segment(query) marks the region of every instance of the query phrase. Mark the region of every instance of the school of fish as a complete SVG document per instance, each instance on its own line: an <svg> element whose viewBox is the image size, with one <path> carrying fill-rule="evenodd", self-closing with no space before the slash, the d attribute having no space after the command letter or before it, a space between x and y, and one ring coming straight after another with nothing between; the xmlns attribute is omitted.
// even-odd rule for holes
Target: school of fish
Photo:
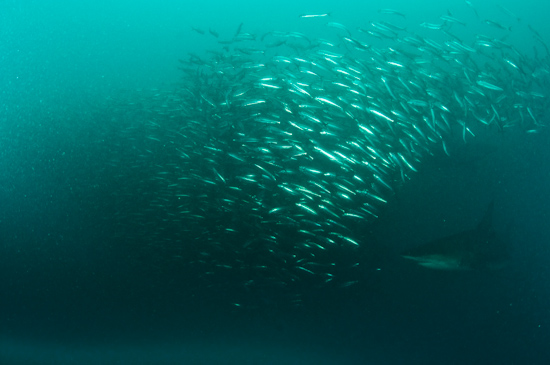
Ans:
<svg viewBox="0 0 550 365"><path fill-rule="evenodd" d="M175 259L200 270L207 283L209 277L234 277L244 286L353 285L357 278L337 275L361 264L357 254L369 241L362 227L376 219L382 206L395 194L396 187L407 182L420 166L424 158L437 148L447 153L447 140L452 135L465 141L474 138L478 127L534 133L544 127L550 83L549 51L541 36L529 26L536 52L530 56L505 41L511 26L478 18L500 36L462 35L467 23L448 14L442 16L437 23L423 23L416 27L398 25L407 17L396 11L382 8L380 16L386 19L354 30L332 20L330 14L303 14L303 21L316 21L333 32L331 39L313 39L302 33L273 31L258 35L244 32L242 23L234 34L223 41L216 31L193 30L205 37L217 37L220 47L204 55L193 54L180 61L184 78L175 90L152 94L146 102L132 103L141 118L125 132L139 152L130 169L148 172L147 179L140 182L140 199L147 208L135 211L136 230L154 246L169 247ZM419 28L433 33L432 37L420 36ZM141 141L137 130L146 131Z"/></svg>

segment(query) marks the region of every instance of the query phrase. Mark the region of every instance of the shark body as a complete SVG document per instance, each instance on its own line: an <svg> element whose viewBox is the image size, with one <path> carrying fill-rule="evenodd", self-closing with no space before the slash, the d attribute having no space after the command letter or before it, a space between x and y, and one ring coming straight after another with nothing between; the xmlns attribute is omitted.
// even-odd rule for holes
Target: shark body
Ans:
<svg viewBox="0 0 550 365"><path fill-rule="evenodd" d="M492 270L501 268L505 266L508 258L506 252L506 248L503 242L499 240L492 226L492 219L494 207L494 202L491 202L483 218L477 226L473 229L467 230L445 237L432 241L409 250L402 254L403 258L414 261L419 265L430 269L445 270Z"/></svg>

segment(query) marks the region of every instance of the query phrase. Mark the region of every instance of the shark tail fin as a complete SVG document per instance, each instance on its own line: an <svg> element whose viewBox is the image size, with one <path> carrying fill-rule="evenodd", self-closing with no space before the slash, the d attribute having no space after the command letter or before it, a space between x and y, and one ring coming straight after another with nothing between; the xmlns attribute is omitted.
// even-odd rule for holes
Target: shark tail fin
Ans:
<svg viewBox="0 0 550 365"><path fill-rule="evenodd" d="M481 232L487 232L491 229L492 225L494 206L494 200L492 200L489 204L489 205L485 214L483 218L480 222L477 227L477 230Z"/></svg>

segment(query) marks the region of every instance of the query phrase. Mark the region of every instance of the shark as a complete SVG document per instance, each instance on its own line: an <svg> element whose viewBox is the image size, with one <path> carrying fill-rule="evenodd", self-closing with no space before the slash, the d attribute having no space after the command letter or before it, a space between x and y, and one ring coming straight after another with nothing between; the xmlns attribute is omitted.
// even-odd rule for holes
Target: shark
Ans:
<svg viewBox="0 0 550 365"><path fill-rule="evenodd" d="M449 236L437 239L406 251L401 256L406 259L414 261L419 265L428 269L458 271L459 270L495 270L506 267L508 256L505 243L499 239L492 225L494 206L494 201L491 201L484 216L475 228L466 230Z"/></svg>

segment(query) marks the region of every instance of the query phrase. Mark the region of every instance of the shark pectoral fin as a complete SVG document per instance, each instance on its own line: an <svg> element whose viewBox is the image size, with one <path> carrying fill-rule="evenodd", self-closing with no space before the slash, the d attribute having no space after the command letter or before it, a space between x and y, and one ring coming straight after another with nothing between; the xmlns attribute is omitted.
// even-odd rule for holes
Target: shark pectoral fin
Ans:
<svg viewBox="0 0 550 365"><path fill-rule="evenodd" d="M451 256L439 255L412 256L406 255L402 255L403 258L415 261L420 266L436 270L464 270L465 268L459 260Z"/></svg>

